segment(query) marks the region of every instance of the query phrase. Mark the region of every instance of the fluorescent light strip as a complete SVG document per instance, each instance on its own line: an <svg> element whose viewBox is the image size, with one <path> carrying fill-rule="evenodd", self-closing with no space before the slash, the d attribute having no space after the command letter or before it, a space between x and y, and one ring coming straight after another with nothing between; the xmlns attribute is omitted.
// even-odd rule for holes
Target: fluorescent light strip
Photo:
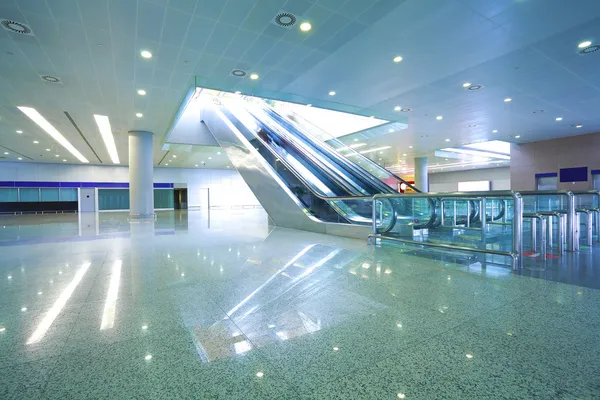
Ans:
<svg viewBox="0 0 600 400"><path fill-rule="evenodd" d="M94 117L109 154L113 163L118 164L120 163L119 158L114 139L109 120L108 116L98 115L94 114Z"/></svg>
<svg viewBox="0 0 600 400"><path fill-rule="evenodd" d="M122 264L122 260L117 260L113 263L111 277L104 308L100 329L103 330L113 328L116 311L116 304L120 283L120 279Z"/></svg>
<svg viewBox="0 0 600 400"><path fill-rule="evenodd" d="M477 150L473 150L454 148L445 148L440 150L442 151L451 152L470 155L486 157L495 158L499 159L510 160L510 156L496 153L481 151Z"/></svg>
<svg viewBox="0 0 600 400"><path fill-rule="evenodd" d="M390 146L384 146L382 147L375 148L367 150L366 150L359 152L362 154L366 154L382 150L390 149L392 147Z"/></svg>
<svg viewBox="0 0 600 400"><path fill-rule="evenodd" d="M82 267L78 270L70 283L63 291L36 329L27 341L26 344L30 345L39 342L44 336L56 318L60 313L87 271L91 264L91 262L85 262Z"/></svg>
<svg viewBox="0 0 600 400"><path fill-rule="evenodd" d="M33 108L20 106L16 107L25 114L41 128L79 160L83 163L89 163L89 161L55 128L36 110Z"/></svg>

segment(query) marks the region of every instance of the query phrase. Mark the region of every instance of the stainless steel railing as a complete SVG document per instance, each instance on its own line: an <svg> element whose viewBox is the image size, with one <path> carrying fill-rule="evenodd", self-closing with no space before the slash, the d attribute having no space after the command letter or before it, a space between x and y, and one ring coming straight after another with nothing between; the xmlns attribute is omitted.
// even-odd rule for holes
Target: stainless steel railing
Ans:
<svg viewBox="0 0 600 400"><path fill-rule="evenodd" d="M511 191L500 191L496 192L419 193L411 194L380 194L373 196L372 221L373 232L369 235L368 240L388 240L405 243L425 246L503 256L510 257L513 269L520 269L522 265L523 241L523 209L522 198L519 193ZM451 199L466 200L468 205L473 201L478 202L480 213L480 227L484 248L469 247L452 244L436 243L392 236L378 231L378 201L383 199L401 199L405 201L409 199L429 199L441 202ZM500 250L487 247L485 239L488 224L486 210L486 202L490 199L511 197L514 202L514 209L512 221L512 242L509 250ZM468 208L466 218L470 222L470 212Z"/></svg>

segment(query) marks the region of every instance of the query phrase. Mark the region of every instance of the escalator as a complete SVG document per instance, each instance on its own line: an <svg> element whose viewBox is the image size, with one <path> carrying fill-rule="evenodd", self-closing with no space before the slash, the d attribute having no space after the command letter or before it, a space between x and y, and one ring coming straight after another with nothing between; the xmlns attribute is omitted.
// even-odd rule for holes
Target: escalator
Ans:
<svg viewBox="0 0 600 400"><path fill-rule="evenodd" d="M255 194L275 224L312 231L338 234L342 233L346 236L366 237L372 223L372 196L379 193L398 193L393 187L381 180L382 175L396 187L401 183L410 185L362 155L356 156L365 167L352 162L329 145L302 129L297 120L293 122L280 114L267 103L262 101L246 101L240 98L203 98L201 118ZM385 221L380 221L384 229L391 229L396 221L396 211L391 204L381 204ZM433 223L436 215L431 215L425 223ZM372 174L373 170L378 172L379 177Z"/></svg>

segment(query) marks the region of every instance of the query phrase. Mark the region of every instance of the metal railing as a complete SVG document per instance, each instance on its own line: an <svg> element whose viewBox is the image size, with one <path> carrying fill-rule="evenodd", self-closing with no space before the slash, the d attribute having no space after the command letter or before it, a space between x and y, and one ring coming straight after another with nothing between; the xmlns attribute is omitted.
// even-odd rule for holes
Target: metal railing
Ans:
<svg viewBox="0 0 600 400"><path fill-rule="evenodd" d="M523 241L523 209L522 198L519 193L511 191L500 191L496 192L419 193L411 194L380 194L373 196L372 222L373 232L368 236L369 244L372 239L387 240L410 244L447 249L510 257L513 270L520 269L522 265ZM462 246L454 244L438 243L411 239L404 237L396 237L389 233L380 233L378 227L378 221L383 221L383 215L378 215L382 208L378 203L385 199L390 200L396 199L400 201L405 201L409 199L425 199L432 200L438 205L452 199L467 202L466 226L452 226L453 229L465 229L480 230L483 248ZM512 224L512 240L509 250L501 250L489 248L486 244L486 234L488 230L487 203L488 199L508 198L509 196L514 202ZM475 202L479 205L480 215L479 227L475 228L471 227L470 208L471 202ZM425 226L421 229L433 228L430 226ZM398 218L394 213L393 218ZM393 202L391 207L395 208Z"/></svg>

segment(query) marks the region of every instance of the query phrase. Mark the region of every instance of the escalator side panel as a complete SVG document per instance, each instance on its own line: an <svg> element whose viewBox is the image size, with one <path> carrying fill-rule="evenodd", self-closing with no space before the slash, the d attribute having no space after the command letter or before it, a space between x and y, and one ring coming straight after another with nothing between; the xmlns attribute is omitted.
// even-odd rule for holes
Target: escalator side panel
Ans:
<svg viewBox="0 0 600 400"><path fill-rule="evenodd" d="M307 214L304 207L290 191L285 184L273 170L271 166L266 162L262 158L242 132L235 127L225 116L218 106L213 104L206 104L203 108L202 119L242 177L259 201L274 223L279 226L321 233L328 233L336 235L360 238L365 238L370 232L370 227L357 225L324 223Z"/></svg>

